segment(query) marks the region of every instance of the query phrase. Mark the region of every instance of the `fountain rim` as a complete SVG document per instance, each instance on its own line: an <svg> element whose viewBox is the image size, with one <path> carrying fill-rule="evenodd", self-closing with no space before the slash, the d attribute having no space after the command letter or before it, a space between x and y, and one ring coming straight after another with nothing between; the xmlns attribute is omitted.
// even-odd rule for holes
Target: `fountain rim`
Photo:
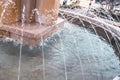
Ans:
<svg viewBox="0 0 120 80"><path fill-rule="evenodd" d="M69 17L76 18L89 23L95 25L96 27L99 27L109 32L110 32L112 35L116 36L118 38L118 40L120 40L120 28L116 26L113 25L106 22L105 21L103 21L103 19L99 18L99 20L98 19L96 19L96 17L91 17L81 14L80 13L78 14L78 13L76 13L74 11L71 12L71 11L68 11L63 9L59 9L59 13L61 15L61 13L67 16L69 16ZM113 33L111 33L112 31ZM101 20L99 21L99 20ZM109 28L109 29L108 29Z"/></svg>

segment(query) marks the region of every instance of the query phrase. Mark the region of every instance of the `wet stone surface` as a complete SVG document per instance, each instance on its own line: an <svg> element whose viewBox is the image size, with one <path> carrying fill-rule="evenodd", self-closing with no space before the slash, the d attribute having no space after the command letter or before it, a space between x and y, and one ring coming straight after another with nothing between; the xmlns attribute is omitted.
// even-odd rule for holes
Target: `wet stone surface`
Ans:
<svg viewBox="0 0 120 80"><path fill-rule="evenodd" d="M23 44L22 53L21 69L20 80L65 80L67 77L67 80L111 80L117 75L120 73L120 62L114 52L114 51L107 42L103 41L97 36L93 34L85 29L73 24L67 23L66 22L65 27L64 27L53 35L53 36L49 38L42 43L42 46L36 47L32 47L24 45ZM0 80L17 80L18 75L19 57L20 49L20 45L15 42L5 42L1 41L0 44ZM43 55L44 53L44 57L43 59Z"/></svg>

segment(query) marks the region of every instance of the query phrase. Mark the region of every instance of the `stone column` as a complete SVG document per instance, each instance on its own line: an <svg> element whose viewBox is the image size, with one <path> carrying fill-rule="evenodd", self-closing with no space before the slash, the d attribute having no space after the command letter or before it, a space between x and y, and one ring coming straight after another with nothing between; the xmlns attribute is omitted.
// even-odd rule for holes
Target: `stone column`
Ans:
<svg viewBox="0 0 120 80"><path fill-rule="evenodd" d="M36 21L46 25L50 25L55 24L53 23L57 20L58 14L59 9L58 11L60 4L60 0L36 0L36 8L38 9L39 13L39 14L40 15L36 14Z"/></svg>
<svg viewBox="0 0 120 80"><path fill-rule="evenodd" d="M25 22L30 23L28 22L33 22L35 19L35 15L36 14L32 13L33 8L34 10L36 5L36 0L21 0L21 15L24 14L25 15ZM25 10L25 12L23 13L23 7Z"/></svg>
<svg viewBox="0 0 120 80"><path fill-rule="evenodd" d="M10 24L16 22L20 20L20 0L0 0L0 23L5 24Z"/></svg>

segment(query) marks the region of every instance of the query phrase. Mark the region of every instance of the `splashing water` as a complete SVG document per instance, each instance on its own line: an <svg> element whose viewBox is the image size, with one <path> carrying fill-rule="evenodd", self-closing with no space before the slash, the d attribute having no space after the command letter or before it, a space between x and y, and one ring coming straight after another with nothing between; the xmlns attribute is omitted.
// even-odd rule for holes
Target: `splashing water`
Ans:
<svg viewBox="0 0 120 80"><path fill-rule="evenodd" d="M12 8L15 8L15 3L11 0L6 0L8 1L3 2L5 1L1 2L0 1L0 6L2 6L2 11L0 17L0 25L3 25L2 21L5 13L7 9L8 6L12 4ZM7 15L10 15L8 12Z"/></svg>

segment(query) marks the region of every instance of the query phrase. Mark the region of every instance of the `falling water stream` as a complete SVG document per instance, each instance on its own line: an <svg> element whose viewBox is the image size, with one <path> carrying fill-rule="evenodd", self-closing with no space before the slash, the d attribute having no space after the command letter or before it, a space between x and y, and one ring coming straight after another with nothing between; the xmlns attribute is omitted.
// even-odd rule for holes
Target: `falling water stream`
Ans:
<svg viewBox="0 0 120 80"><path fill-rule="evenodd" d="M21 22L22 20L21 28L22 26L21 34L22 34L20 42L21 42L20 45L19 58L18 71L18 80L20 80L21 70L21 64L22 54L23 44L23 40L24 32L23 34L24 29L25 17L25 12L26 8L27 7L23 6L22 14L22 18Z"/></svg>

